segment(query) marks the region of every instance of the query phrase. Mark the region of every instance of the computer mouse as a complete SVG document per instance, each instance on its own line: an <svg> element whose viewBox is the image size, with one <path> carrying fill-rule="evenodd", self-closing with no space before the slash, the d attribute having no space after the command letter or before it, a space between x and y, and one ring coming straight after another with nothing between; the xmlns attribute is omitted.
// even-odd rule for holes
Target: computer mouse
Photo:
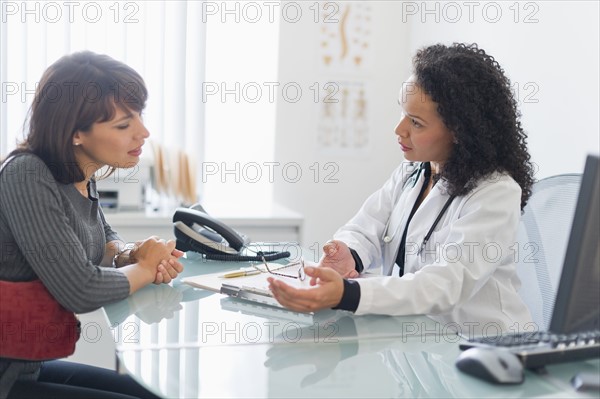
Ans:
<svg viewBox="0 0 600 399"><path fill-rule="evenodd" d="M504 349L484 348L470 348L461 353L456 362L456 367L465 373L495 384L518 384L523 382L524 378L524 373L522 364L516 355Z"/></svg>

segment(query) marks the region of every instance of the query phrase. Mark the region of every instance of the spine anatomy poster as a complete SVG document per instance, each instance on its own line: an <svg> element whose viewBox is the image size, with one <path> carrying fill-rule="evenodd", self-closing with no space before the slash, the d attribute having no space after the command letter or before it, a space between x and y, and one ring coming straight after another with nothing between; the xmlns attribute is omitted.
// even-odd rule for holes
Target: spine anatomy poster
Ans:
<svg viewBox="0 0 600 399"><path fill-rule="evenodd" d="M336 3L322 3L319 30L319 81L322 82L318 104L317 142L321 151L329 153L344 153L348 155L363 153L369 148L369 88L367 82L369 67L371 60L371 36L372 16L371 7L368 2L338 2Z"/></svg>

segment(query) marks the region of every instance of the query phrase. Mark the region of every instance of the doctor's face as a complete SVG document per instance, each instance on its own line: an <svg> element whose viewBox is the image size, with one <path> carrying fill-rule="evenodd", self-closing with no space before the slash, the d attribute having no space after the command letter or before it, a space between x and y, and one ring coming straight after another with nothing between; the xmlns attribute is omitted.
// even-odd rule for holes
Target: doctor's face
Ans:
<svg viewBox="0 0 600 399"><path fill-rule="evenodd" d="M449 156L452 150L454 137L451 131L446 127L437 111L437 105L416 83L415 77L411 76L403 85L399 101L402 108L402 116L395 130L400 145L406 160L411 161L431 162L443 164Z"/></svg>

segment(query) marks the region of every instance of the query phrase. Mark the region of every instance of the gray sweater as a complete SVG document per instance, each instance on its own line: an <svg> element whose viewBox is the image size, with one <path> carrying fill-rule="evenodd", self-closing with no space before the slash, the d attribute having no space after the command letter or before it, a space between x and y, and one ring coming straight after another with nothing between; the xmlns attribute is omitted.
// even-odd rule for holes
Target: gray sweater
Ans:
<svg viewBox="0 0 600 399"><path fill-rule="evenodd" d="M61 184L56 181L43 161L35 155L26 154L17 156L8 162L0 174L0 280L15 281L27 281L39 278L57 301L67 309L77 313L89 312L109 303L128 297L130 287L127 278L120 270L98 266L104 255L106 242L121 239L105 221L102 211L98 204L95 181L89 183L90 198L84 198L72 184ZM7 359L0 359L0 376L9 365ZM36 368L30 363L28 369Z"/></svg>

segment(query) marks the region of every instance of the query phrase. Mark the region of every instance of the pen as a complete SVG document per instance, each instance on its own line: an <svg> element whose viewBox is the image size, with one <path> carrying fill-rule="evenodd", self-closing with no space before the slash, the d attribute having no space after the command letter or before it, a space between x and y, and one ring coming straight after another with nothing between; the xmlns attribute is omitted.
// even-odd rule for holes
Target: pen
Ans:
<svg viewBox="0 0 600 399"><path fill-rule="evenodd" d="M239 271L228 272L221 276L221 277L226 278L231 278L247 276L253 275L261 273L259 270L237 270Z"/></svg>

